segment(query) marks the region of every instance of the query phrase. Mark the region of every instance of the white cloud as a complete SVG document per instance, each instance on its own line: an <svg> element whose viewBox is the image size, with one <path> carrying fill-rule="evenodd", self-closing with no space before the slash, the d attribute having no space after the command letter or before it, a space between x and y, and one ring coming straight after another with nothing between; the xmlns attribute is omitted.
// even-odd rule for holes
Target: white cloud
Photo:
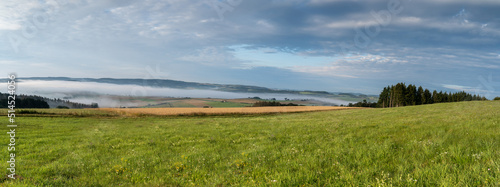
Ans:
<svg viewBox="0 0 500 187"><path fill-rule="evenodd" d="M490 91L482 89L479 87L474 87L458 85L448 84L442 84L442 87L453 90L460 92L463 91L474 94L478 94L482 96L484 96L484 93L490 92Z"/></svg>
<svg viewBox="0 0 500 187"><path fill-rule="evenodd" d="M258 20L256 23L256 28L258 28L258 30L264 33L273 33L275 30L275 26L268 21L266 20Z"/></svg>
<svg viewBox="0 0 500 187"><path fill-rule="evenodd" d="M351 1L353 0L311 0L308 2L312 5L317 5L315 6L322 5L327 3L342 2ZM353 1L358 1L359 0L355 0Z"/></svg>
<svg viewBox="0 0 500 187"><path fill-rule="evenodd" d="M0 65L4 66L8 66L17 64L18 62L17 61L9 60L0 60Z"/></svg>
<svg viewBox="0 0 500 187"><path fill-rule="evenodd" d="M326 27L332 29L351 29L359 27L364 27L376 25L380 25L375 21L363 21L347 20L343 20L341 21L336 21L326 24Z"/></svg>
<svg viewBox="0 0 500 187"><path fill-rule="evenodd" d="M459 91L471 90L472 88L472 87L457 85L445 84L441 85L445 88L451 89Z"/></svg>
<svg viewBox="0 0 500 187"><path fill-rule="evenodd" d="M0 2L0 30L18 30L22 28L23 24L26 24L26 21L31 21L29 16L35 13L34 9L38 9L42 7L37 1L25 0L8 0Z"/></svg>
<svg viewBox="0 0 500 187"><path fill-rule="evenodd" d="M397 20L396 24L404 24L402 25L409 24L413 25L417 24L421 24L425 21L422 18L411 16L407 17L399 17Z"/></svg>
<svg viewBox="0 0 500 187"><path fill-rule="evenodd" d="M74 29L79 30L85 29L85 26L86 28L89 24L93 24L91 22L95 20L93 16L91 15L87 15L87 16L81 19L75 21L73 27Z"/></svg>
<svg viewBox="0 0 500 187"><path fill-rule="evenodd" d="M290 69L298 72L308 73L325 76L341 77L348 78L365 78L373 76L377 74L383 73L390 74L386 72L398 71L400 65L408 63L408 61L389 56L376 55L370 54L361 54L355 55L345 56L341 58L336 60L330 64L326 66L316 67L318 66L295 66Z"/></svg>
<svg viewBox="0 0 500 187"><path fill-rule="evenodd" d="M329 66L319 67L299 66L295 66L290 69L293 71L304 73L306 73L323 76L333 77L354 78L360 78L352 74L352 71L345 71L349 69L339 66Z"/></svg>
<svg viewBox="0 0 500 187"><path fill-rule="evenodd" d="M17 30L21 29L21 25L17 23L15 23L8 21L4 18L0 18L0 30Z"/></svg>
<svg viewBox="0 0 500 187"><path fill-rule="evenodd" d="M221 66L238 67L241 65L239 60L235 58L233 54L223 47L215 47L211 46L213 47L206 47L202 49L196 51L196 53L191 55L187 55L182 57L179 57L178 60L179 60L198 63L207 65L216 66Z"/></svg>

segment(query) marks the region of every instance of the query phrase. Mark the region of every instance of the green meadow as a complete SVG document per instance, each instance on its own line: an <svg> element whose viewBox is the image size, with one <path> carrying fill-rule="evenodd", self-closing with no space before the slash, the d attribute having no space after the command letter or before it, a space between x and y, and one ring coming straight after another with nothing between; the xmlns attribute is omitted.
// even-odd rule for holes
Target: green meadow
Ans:
<svg viewBox="0 0 500 187"><path fill-rule="evenodd" d="M198 116L122 116L117 114L91 110L30 110L16 116L18 127L16 131L16 172L20 179L12 180L8 178L8 139L7 117L4 123L0 159L4 173L0 183L5 186L500 186L500 101L482 101L438 104L396 108L348 110L277 114ZM7 116L4 109L0 114Z"/></svg>

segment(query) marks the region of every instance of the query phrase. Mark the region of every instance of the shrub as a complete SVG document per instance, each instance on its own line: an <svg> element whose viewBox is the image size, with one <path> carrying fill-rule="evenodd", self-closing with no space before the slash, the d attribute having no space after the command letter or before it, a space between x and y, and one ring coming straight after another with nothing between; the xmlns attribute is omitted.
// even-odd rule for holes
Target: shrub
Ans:
<svg viewBox="0 0 500 187"><path fill-rule="evenodd" d="M271 101L259 101L255 103L251 106L253 107L257 107L270 106L300 106L300 105L292 103L285 104L279 103L281 102Z"/></svg>
<svg viewBox="0 0 500 187"><path fill-rule="evenodd" d="M16 113L21 114L45 114L43 112L39 112L34 110L20 110Z"/></svg>

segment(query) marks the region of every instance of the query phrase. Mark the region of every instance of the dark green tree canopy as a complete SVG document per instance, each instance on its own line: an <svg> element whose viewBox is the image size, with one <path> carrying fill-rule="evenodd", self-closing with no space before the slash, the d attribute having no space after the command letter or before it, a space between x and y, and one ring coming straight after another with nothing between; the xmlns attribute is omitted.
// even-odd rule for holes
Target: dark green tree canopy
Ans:
<svg viewBox="0 0 500 187"><path fill-rule="evenodd" d="M411 84L407 86L405 83L398 83L395 85L391 85L383 88L382 92L379 96L378 106L383 108L390 107L411 106L416 105L449 102L472 101L484 100L488 100L484 97L481 97L477 95L472 95L463 91L462 92L450 93L439 91L439 92L435 90L431 92L427 89L425 89L420 86L417 89L417 86Z"/></svg>

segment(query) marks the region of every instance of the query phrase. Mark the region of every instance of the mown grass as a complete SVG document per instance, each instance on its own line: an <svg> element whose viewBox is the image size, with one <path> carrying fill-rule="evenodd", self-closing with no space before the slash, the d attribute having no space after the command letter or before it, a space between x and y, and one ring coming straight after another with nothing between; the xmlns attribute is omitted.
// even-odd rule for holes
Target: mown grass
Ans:
<svg viewBox="0 0 500 187"><path fill-rule="evenodd" d="M77 186L317 186L500 186L500 102L485 102L463 102L388 109L354 110L247 116L153 117L126 117L99 115L95 117L73 117L64 115L57 117L18 117L17 171L25 179L19 180L2 179L3 185ZM7 168L7 148L1 151L0 167ZM2 146L6 148L9 138L5 137Z"/></svg>
<svg viewBox="0 0 500 187"><path fill-rule="evenodd" d="M55 117L59 116L60 117L64 116L71 117L107 117L118 116L118 114L116 113L98 110L80 109L16 109L14 114L18 117L31 117L35 116L46 117ZM9 109L1 109L0 112L0 116L7 116L8 110Z"/></svg>

